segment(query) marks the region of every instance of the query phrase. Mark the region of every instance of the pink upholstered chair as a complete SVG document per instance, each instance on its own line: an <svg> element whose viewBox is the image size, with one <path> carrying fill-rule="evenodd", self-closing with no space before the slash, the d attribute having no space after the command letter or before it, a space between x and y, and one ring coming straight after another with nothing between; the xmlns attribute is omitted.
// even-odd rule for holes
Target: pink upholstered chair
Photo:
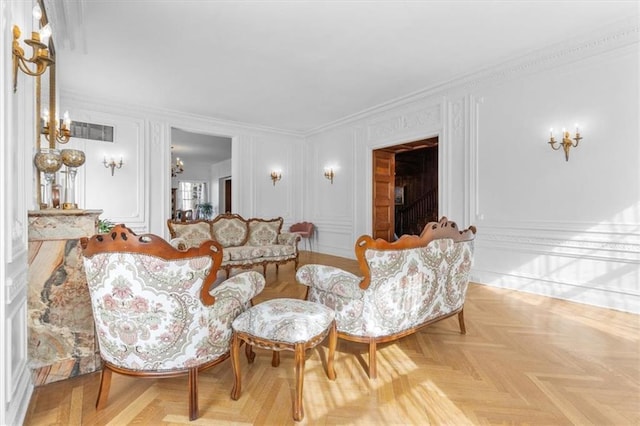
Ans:
<svg viewBox="0 0 640 426"><path fill-rule="evenodd" d="M302 222L291 225L288 232L299 234L301 238L305 239L305 249L306 247L306 241L308 241L311 252L312 250L312 239L314 228L313 223L307 222Z"/></svg>

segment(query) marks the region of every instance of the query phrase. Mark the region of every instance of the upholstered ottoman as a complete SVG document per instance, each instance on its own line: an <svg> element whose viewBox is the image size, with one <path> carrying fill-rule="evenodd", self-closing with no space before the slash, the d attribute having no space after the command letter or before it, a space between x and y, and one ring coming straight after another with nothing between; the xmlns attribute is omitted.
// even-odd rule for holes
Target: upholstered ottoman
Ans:
<svg viewBox="0 0 640 426"><path fill-rule="evenodd" d="M254 306L238 316L232 323L233 335L231 345L231 357L235 380L231 395L232 400L236 400L240 397L241 387L239 356L239 348L242 341L246 342L249 362L253 361L255 355L252 351L252 345L273 351L272 364L276 368L279 364L279 351L284 350L294 351L296 383L296 391L293 403L293 419L299 422L304 416L302 401L303 378L305 359L305 350L314 347L325 339L329 334L329 353L327 357L327 374L330 380L335 380L334 357L337 340L335 319L333 310L319 304L302 300L282 298L270 300Z"/></svg>

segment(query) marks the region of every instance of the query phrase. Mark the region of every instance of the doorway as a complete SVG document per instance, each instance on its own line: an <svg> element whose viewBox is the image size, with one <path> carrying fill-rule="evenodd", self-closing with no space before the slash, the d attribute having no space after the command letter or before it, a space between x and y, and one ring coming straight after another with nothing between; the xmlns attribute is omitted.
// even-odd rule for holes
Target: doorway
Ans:
<svg viewBox="0 0 640 426"><path fill-rule="evenodd" d="M438 137L387 147L373 151L373 237L393 241L403 234L419 235L426 224L432 221L437 221L438 215Z"/></svg>
<svg viewBox="0 0 640 426"><path fill-rule="evenodd" d="M224 208L220 210L226 214L230 214L233 210L232 209L232 181L231 177L227 177L229 178L224 179L223 188L223 195L221 205Z"/></svg>
<svg viewBox="0 0 640 426"><path fill-rule="evenodd" d="M225 191L222 179L231 179L232 172L231 168L232 158L232 138L200 133L171 127L171 183L172 193L180 192L179 188L182 182L203 182L207 184L203 186L206 193L201 199L201 203L211 204L206 206L214 216L231 208L223 203ZM227 197L231 197L230 190Z"/></svg>

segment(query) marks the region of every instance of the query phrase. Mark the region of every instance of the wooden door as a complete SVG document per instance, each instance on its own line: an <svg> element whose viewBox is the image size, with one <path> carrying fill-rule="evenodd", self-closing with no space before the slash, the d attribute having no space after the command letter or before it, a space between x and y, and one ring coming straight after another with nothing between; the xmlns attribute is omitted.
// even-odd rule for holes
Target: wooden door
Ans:
<svg viewBox="0 0 640 426"><path fill-rule="evenodd" d="M227 213L231 213L232 211L232 179L228 179L224 181L225 187L225 201L224 212Z"/></svg>
<svg viewBox="0 0 640 426"><path fill-rule="evenodd" d="M373 150L373 238L381 238L388 241L394 241L394 207L395 167L395 153L379 150Z"/></svg>

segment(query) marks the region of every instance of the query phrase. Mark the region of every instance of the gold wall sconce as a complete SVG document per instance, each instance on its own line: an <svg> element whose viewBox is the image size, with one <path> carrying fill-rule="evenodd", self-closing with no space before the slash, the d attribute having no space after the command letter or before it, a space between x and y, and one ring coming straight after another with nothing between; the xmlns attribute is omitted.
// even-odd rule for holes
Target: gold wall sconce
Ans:
<svg viewBox="0 0 640 426"><path fill-rule="evenodd" d="M581 139L580 132L578 124L576 124L575 138L571 138L570 133L563 128L562 131L562 140L563 141L559 142L555 140L553 132L553 128L550 129L550 138L549 142L548 142L553 150L558 150L562 147L564 151L565 155L565 160L568 161L569 156L569 152L572 147L577 147Z"/></svg>
<svg viewBox="0 0 640 426"><path fill-rule="evenodd" d="M111 175L114 176L114 170L122 168L123 164L123 161L122 156L117 164L113 158L108 162L106 158L106 156L103 161L104 167L107 168L111 168Z"/></svg>
<svg viewBox="0 0 640 426"><path fill-rule="evenodd" d="M44 134L47 141L55 143L56 142L63 144L67 143L71 136L71 121L68 110L64 112L62 121L56 116L54 120L50 120L49 111L46 107L42 114L42 134ZM51 131L50 123L54 123L55 128Z"/></svg>
<svg viewBox="0 0 640 426"><path fill-rule="evenodd" d="M330 180L331 184L333 184L335 173L332 167L325 167L324 172L324 177L329 180Z"/></svg>
<svg viewBox="0 0 640 426"><path fill-rule="evenodd" d="M282 172L279 170L273 170L270 175L270 177L273 183L273 186L275 186L276 182L282 179Z"/></svg>
<svg viewBox="0 0 640 426"><path fill-rule="evenodd" d="M48 23L37 31L33 31L30 39L24 40L24 43L31 47L32 53L28 59L25 55L25 51L20 45L19 41L21 34L20 28L16 25L13 26L13 41L12 45L13 67L13 91L16 92L17 88L17 81L18 69L22 70L25 74L36 77L42 75L46 70L48 66L54 63L53 58L49 56L48 45L49 38L52 33L51 27ZM42 10L39 4L36 4L33 9L33 16L39 22L41 22L42 14Z"/></svg>

